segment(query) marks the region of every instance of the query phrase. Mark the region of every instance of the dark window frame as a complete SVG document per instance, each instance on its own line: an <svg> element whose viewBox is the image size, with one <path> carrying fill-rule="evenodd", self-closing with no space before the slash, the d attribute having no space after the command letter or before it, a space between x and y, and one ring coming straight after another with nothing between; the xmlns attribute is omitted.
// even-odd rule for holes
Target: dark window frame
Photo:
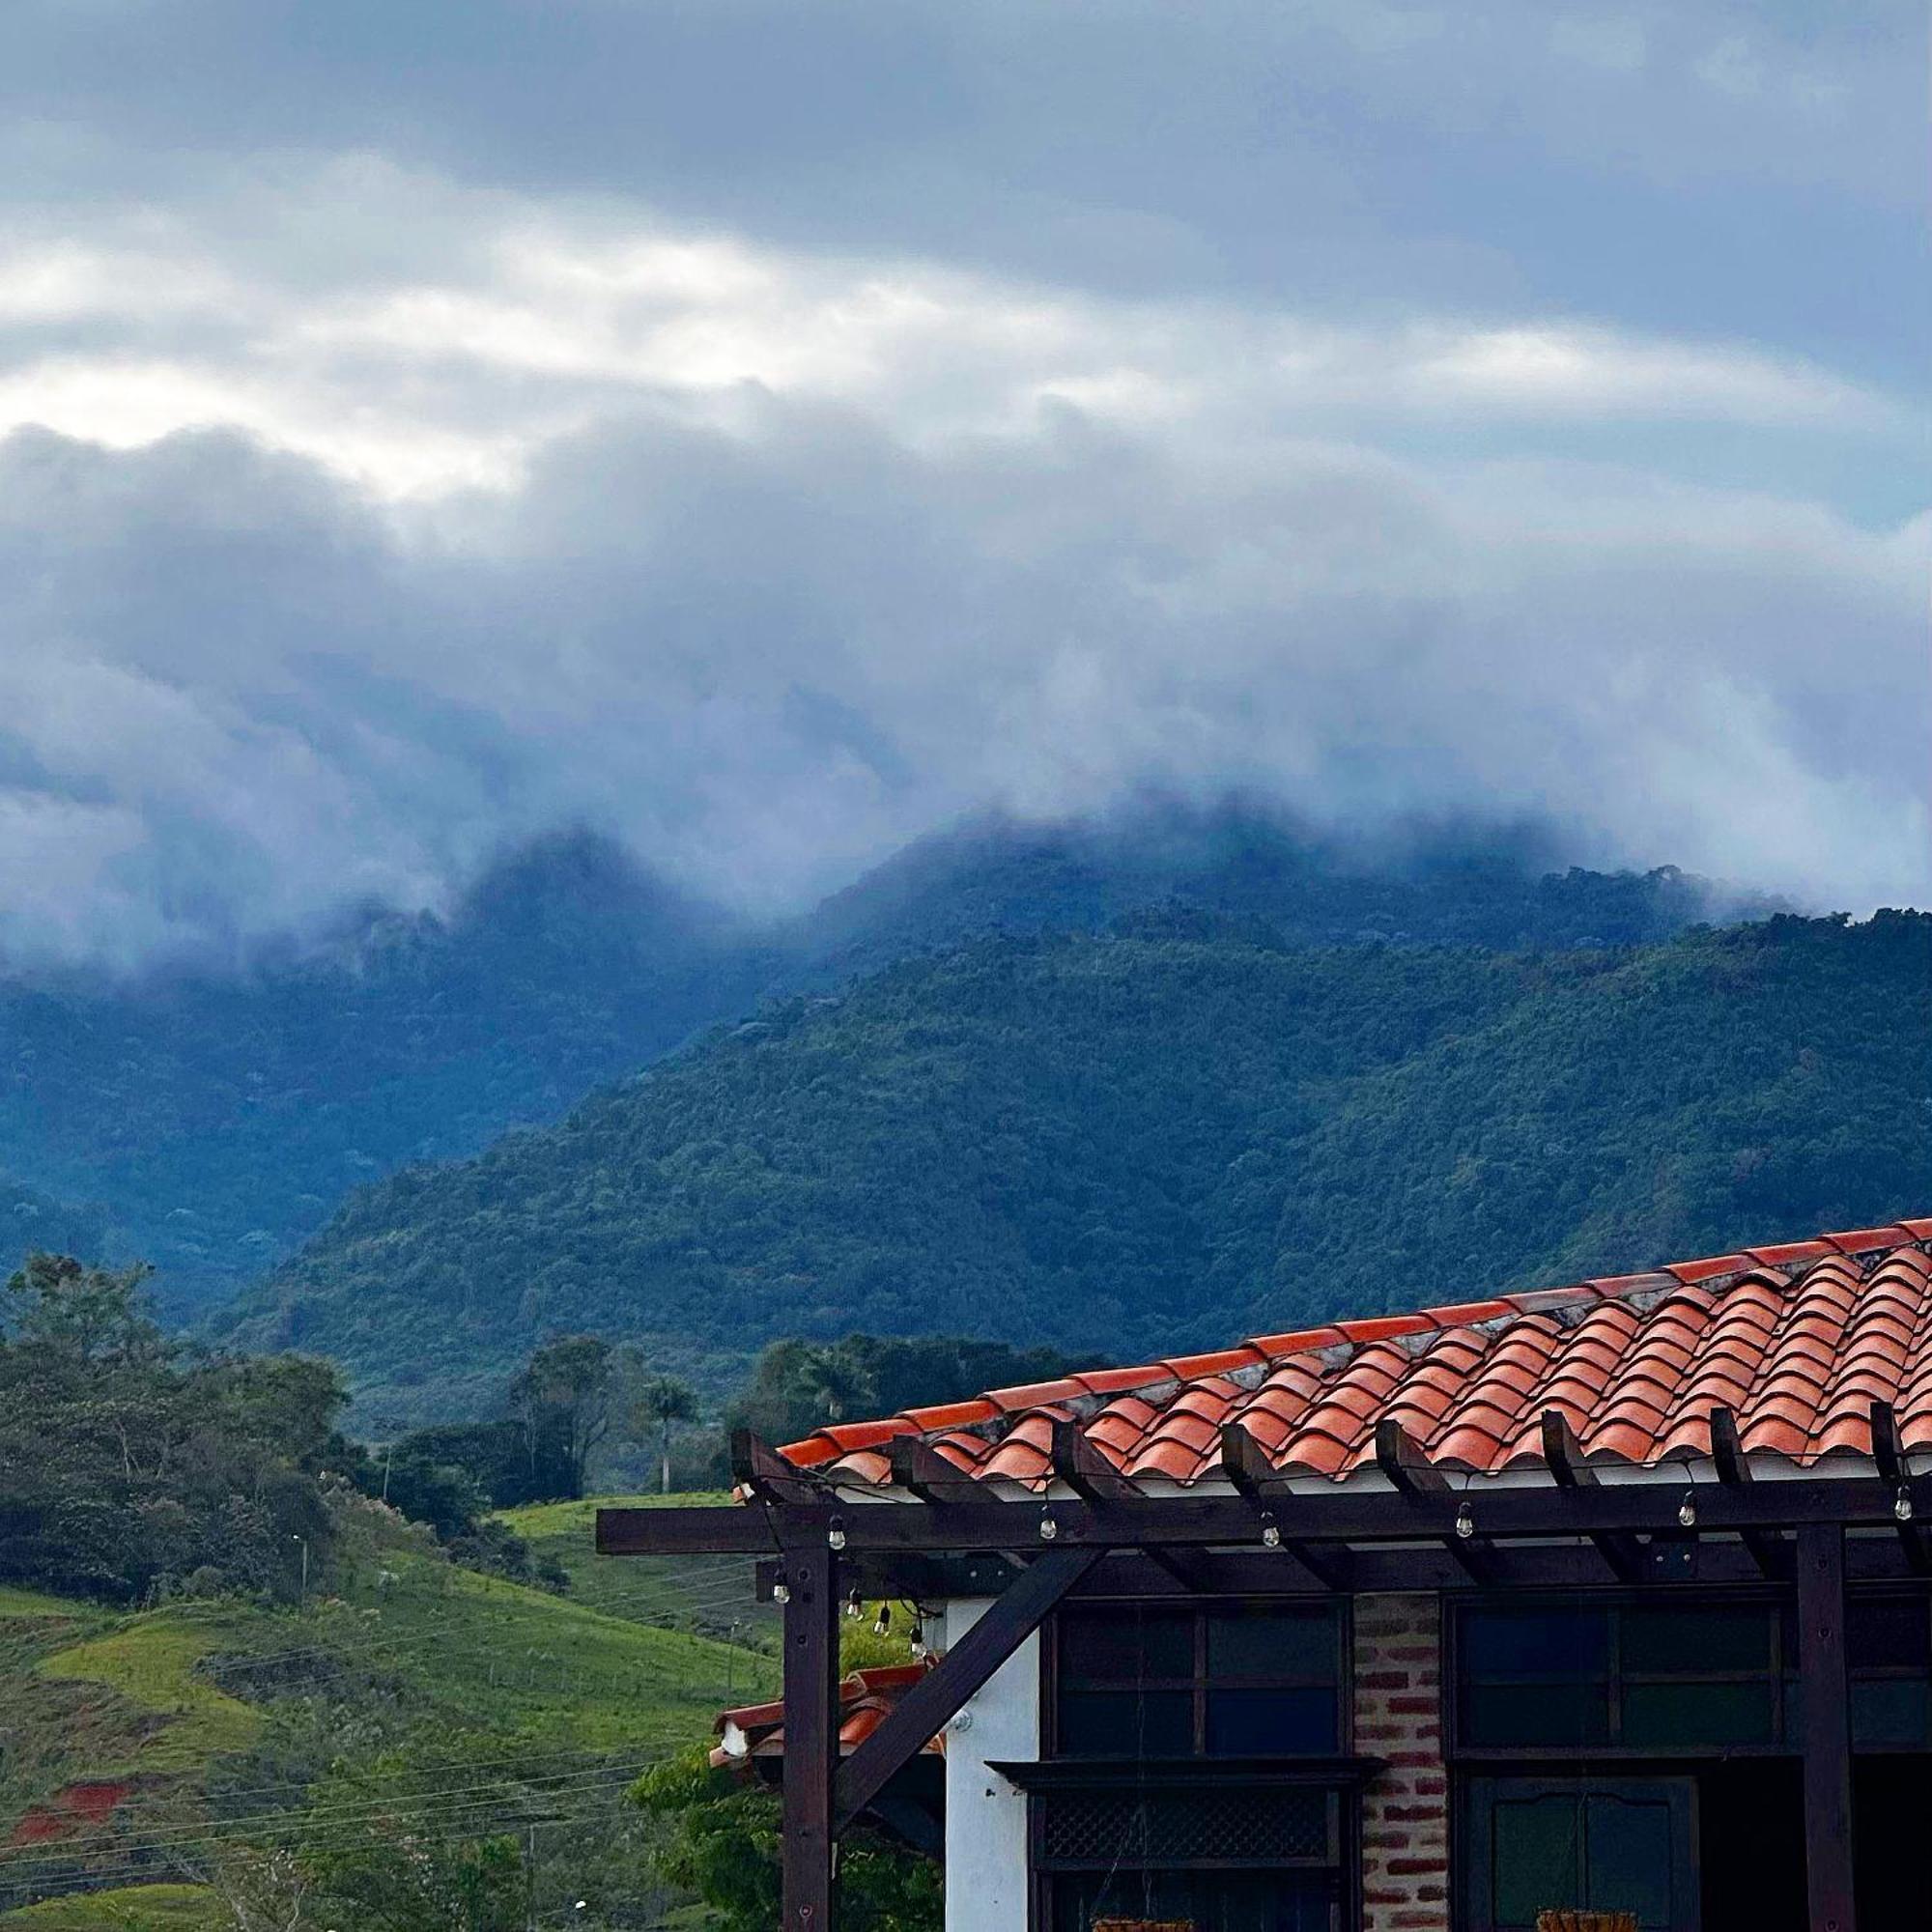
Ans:
<svg viewBox="0 0 1932 1932"><path fill-rule="evenodd" d="M1042 1635L1040 1734L1044 1757L1062 1756L1062 1697L1070 1686L1062 1654L1063 1634L1070 1618L1091 1611L1191 1617L1192 1670L1188 1676L1075 1679L1080 1690L1095 1693L1185 1692L1192 1698L1189 1758L1210 1764L1217 1758L1207 1750L1209 1699L1214 1692L1249 1690L1333 1690L1336 1713L1335 1740L1318 1750L1274 1752L1282 1758L1346 1756L1353 1750L1353 1599L1295 1601L1265 1597L1218 1597L1171 1601L1164 1599L1089 1599L1051 1618ZM1208 1671L1208 1632L1210 1618L1233 1611L1270 1614L1321 1612L1331 1620L1333 1675L1320 1677L1304 1673L1238 1674L1209 1678ZM1132 1757L1132 1751L1115 1754L1080 1753L1082 1761L1108 1762L1108 1756Z"/></svg>

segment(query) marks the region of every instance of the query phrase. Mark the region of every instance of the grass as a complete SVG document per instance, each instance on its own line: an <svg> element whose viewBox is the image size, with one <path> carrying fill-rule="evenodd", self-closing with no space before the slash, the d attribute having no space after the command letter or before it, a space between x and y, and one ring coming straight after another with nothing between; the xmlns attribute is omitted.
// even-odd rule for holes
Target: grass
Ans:
<svg viewBox="0 0 1932 1932"><path fill-rule="evenodd" d="M0 1927L38 1932L210 1932L224 1921L206 1888L159 1883L67 1896L0 1915Z"/></svg>
<svg viewBox="0 0 1932 1932"><path fill-rule="evenodd" d="M163 1610L129 1619L114 1632L50 1654L39 1663L39 1673L48 1680L104 1686L161 1723L146 1727L129 1760L91 1766L90 1776L173 1772L199 1766L214 1753L244 1750L255 1740L261 1715L198 1673L197 1665L212 1653L232 1644L246 1631L242 1616L226 1608L213 1612Z"/></svg>
<svg viewBox="0 0 1932 1932"><path fill-rule="evenodd" d="M606 1506L643 1508L728 1501L724 1493L680 1493L668 1497L652 1494L615 1495L525 1506L502 1513L507 1525L529 1544L534 1555L559 1561L571 1578L571 1600L632 1621L720 1638L776 1655L779 1620L775 1605L755 1601L754 1559L747 1557L599 1557L593 1547L595 1511Z"/></svg>
<svg viewBox="0 0 1932 1932"><path fill-rule="evenodd" d="M706 1738L719 1709L777 1694L776 1655L702 1633L700 1622L772 1617L753 1605L750 1563L596 1559L591 1548L592 1501L513 1512L512 1523L564 1562L581 1587L564 1597L452 1567L424 1536L370 1506L346 1518L341 1570L300 1612L238 1603L178 1604L132 1615L13 1589L0 1594L0 1723L11 1733L0 1758L0 1845L30 1806L52 1804L69 1783L131 1775L138 1783L114 1822L114 1847L55 1846L0 1871L0 1927L71 1928L71 1932L203 1932L209 1900L192 1887L132 1884L176 1873L129 1861L141 1839L185 1818L218 1822L236 1811L296 1805L337 1760L352 1782L358 1765L434 1791L452 1762L504 1782L504 1804L542 1816L546 1794L519 1788L518 1765L554 1766L556 1753L596 1753L619 1776L597 1804L555 1829L635 1846L620 1791L632 1769ZM79 1881L103 1889L3 1909Z"/></svg>

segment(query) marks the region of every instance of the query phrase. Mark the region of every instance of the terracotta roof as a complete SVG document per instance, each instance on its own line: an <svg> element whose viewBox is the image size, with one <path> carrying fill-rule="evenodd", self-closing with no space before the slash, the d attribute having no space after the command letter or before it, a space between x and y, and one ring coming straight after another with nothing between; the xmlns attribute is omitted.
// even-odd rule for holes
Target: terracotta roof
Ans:
<svg viewBox="0 0 1932 1932"><path fill-rule="evenodd" d="M876 1728L899 1697L931 1667L928 1662L910 1664L861 1669L845 1676L839 1684L840 1753L850 1753ZM723 1712L714 1724L723 1742L710 1752L710 1763L717 1768L745 1767L753 1760L783 1757L783 1705L781 1700ZM943 1754L943 1733L923 1747L927 1751Z"/></svg>
<svg viewBox="0 0 1932 1932"><path fill-rule="evenodd" d="M1187 1485L1218 1472L1220 1425L1238 1419L1285 1473L1342 1479L1372 1461L1377 1421L1395 1417L1435 1463L1486 1474L1541 1462L1540 1416L1561 1411L1591 1460L1644 1465L1710 1454L1710 1410L1734 1410L1745 1449L1806 1464L1835 1453L1870 1455L1870 1402L1893 1404L1906 1448L1932 1447L1932 1218L1915 1220L1663 1265L1656 1270L1256 1338L1229 1350L1131 1368L1096 1371L867 1423L831 1425L782 1453L849 1488L890 1485L889 1441L915 1434L967 1475L1039 1490L1047 1486L1053 1422L1072 1418L1110 1463L1132 1476Z"/></svg>

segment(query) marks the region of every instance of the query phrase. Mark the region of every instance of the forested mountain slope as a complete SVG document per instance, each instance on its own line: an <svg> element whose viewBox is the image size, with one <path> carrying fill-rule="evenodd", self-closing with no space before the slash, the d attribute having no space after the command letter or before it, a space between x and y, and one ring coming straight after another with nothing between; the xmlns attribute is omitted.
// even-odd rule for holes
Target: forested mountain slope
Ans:
<svg viewBox="0 0 1932 1932"><path fill-rule="evenodd" d="M988 930L1092 929L1124 913L1173 903L1256 919L1289 939L1537 946L1629 943L1675 932L1711 909L1707 890L1666 868L1644 875L1546 870L1550 850L1525 835L1440 834L1402 850L1349 854L1253 807L1188 808L1153 802L1103 820L1028 827L988 817L917 843L806 918L753 930L654 878L610 842L581 832L542 840L492 867L446 918L363 910L319 947L270 949L240 970L177 970L126 979L78 970L0 975L0 1172L18 1183L0 1210L0 1265L36 1243L157 1263L156 1296L178 1318L210 1305L269 1267L325 1221L347 1191L411 1161L463 1157L512 1126L553 1122L594 1087L637 1070L705 1025L749 1012L762 993L830 986L906 953ZM59 1236L81 1222L100 1229L94 1242Z"/></svg>
<svg viewBox="0 0 1932 1932"><path fill-rule="evenodd" d="M302 1253L248 1298L241 1339L328 1351L372 1382L461 1376L563 1327L659 1337L688 1354L750 1350L777 1333L970 1331L1122 1356L1158 1353L1337 1314L1412 1305L1896 1215L1932 1197L1932 917L1889 913L1863 924L1783 918L1637 950L1518 957L1447 950L1294 950L1186 914L1120 936L990 940L894 967L836 999L793 999L585 1103L556 1128L512 1135L469 1163L409 1170L358 1193Z"/></svg>

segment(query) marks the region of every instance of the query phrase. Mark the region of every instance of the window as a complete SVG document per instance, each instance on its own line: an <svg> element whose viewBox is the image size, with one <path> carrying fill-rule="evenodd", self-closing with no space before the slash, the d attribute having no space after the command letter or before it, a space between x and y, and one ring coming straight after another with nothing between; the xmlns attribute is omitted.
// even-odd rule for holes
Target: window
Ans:
<svg viewBox="0 0 1932 1932"><path fill-rule="evenodd" d="M1131 1605L1065 1610L1057 1620L1053 1748L1058 1755L1140 1757L1331 1755L1342 1750L1342 1627L1339 1612L1328 1606L1225 1605L1206 1608Z"/></svg>
<svg viewBox="0 0 1932 1932"><path fill-rule="evenodd" d="M1901 1748L1922 1750L1932 1746L1932 1596L1920 1593L1852 1597L1847 1607L1846 1637L1851 1685L1851 1716L1855 1747L1867 1749Z"/></svg>
<svg viewBox="0 0 1932 1932"><path fill-rule="evenodd" d="M1652 1602L1574 1604L1468 1608L1459 1618L1457 1736L1463 1749L1526 1751L1620 1749L1640 1752L1776 1747L1783 1734L1785 1634L1777 1605L1770 1600L1685 1601L1672 1597Z"/></svg>

